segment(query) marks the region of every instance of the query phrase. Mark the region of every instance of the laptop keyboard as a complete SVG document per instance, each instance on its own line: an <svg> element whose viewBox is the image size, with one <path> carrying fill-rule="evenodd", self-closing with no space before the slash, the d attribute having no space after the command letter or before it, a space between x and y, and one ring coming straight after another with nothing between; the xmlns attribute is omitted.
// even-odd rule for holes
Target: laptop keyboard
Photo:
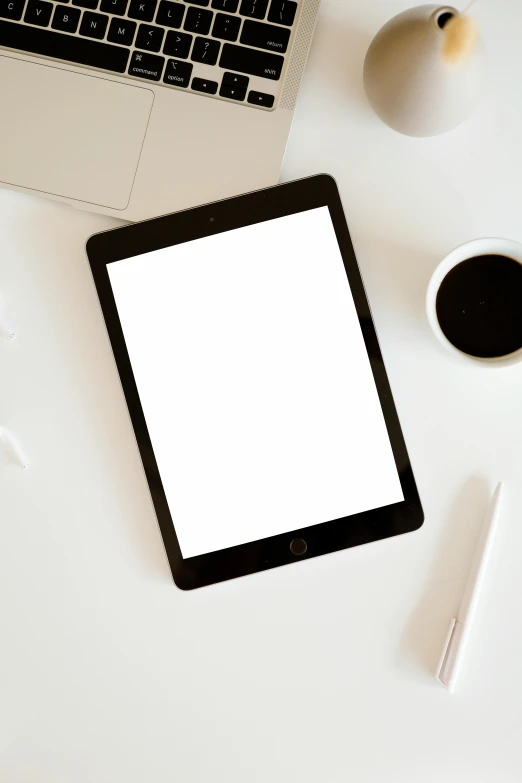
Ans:
<svg viewBox="0 0 522 783"><path fill-rule="evenodd" d="M298 5L294 0L192 0L185 2L159 0L74 0L70 3L45 0L0 0L0 46L155 82L265 109L273 108Z"/></svg>

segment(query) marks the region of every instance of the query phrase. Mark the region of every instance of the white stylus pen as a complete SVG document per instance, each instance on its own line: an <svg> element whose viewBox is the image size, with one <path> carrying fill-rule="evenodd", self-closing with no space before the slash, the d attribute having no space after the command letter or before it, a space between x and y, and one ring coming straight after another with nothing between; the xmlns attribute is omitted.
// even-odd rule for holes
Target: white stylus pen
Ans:
<svg viewBox="0 0 522 783"><path fill-rule="evenodd" d="M459 671L463 658L470 631L477 609L478 601L491 551L498 520L503 489L503 484L499 482L494 493L483 526L474 556L460 608L457 617L452 619L437 672L437 678L450 692L454 691Z"/></svg>

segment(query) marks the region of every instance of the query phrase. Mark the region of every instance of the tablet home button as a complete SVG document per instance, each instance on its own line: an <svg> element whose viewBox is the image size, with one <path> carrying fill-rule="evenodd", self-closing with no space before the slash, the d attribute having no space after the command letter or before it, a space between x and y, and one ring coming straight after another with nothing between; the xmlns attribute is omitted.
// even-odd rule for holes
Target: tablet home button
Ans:
<svg viewBox="0 0 522 783"><path fill-rule="evenodd" d="M290 544L290 548L291 552L295 555L302 555L306 553L307 549L307 544L303 539L299 538L294 538Z"/></svg>

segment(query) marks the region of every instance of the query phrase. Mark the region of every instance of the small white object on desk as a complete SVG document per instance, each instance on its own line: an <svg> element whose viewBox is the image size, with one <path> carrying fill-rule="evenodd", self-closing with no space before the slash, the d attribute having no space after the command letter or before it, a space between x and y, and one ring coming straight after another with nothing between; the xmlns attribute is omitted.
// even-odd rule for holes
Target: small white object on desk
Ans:
<svg viewBox="0 0 522 783"><path fill-rule="evenodd" d="M11 340L16 336L15 332L11 326L7 321L4 315L2 303L0 299L0 337L3 337L4 339Z"/></svg>
<svg viewBox="0 0 522 783"><path fill-rule="evenodd" d="M12 434L4 427L0 426L0 441L9 455L19 464L21 468L25 470L29 467L29 463Z"/></svg>
<svg viewBox="0 0 522 783"><path fill-rule="evenodd" d="M472 624L476 613L479 597L491 551L494 536L497 526L503 490L503 484L499 483L494 492L475 552L466 587L457 618L452 619L437 672L437 678L450 692L454 692L459 672Z"/></svg>

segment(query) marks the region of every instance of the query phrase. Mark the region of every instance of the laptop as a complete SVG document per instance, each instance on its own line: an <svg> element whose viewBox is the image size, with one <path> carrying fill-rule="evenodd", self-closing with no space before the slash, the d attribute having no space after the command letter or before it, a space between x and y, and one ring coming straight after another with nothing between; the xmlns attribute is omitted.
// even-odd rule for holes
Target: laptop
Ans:
<svg viewBox="0 0 522 783"><path fill-rule="evenodd" d="M135 221L276 184L310 45L320 0L64 0L0 0L0 185L45 196L85 209Z"/></svg>

